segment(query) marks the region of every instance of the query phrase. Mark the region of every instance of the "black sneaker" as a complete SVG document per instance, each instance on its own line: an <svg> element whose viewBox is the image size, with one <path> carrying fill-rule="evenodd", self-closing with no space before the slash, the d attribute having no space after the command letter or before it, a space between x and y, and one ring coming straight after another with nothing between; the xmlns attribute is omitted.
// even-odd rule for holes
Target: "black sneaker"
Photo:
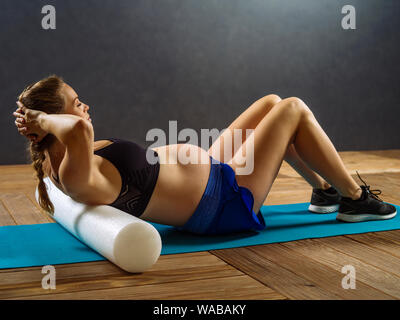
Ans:
<svg viewBox="0 0 400 320"><path fill-rule="evenodd" d="M309 211L315 213L330 213L338 211L339 205L339 201L341 197L335 188L332 186L325 190L321 189L313 188L310 204L308 208Z"/></svg>
<svg viewBox="0 0 400 320"><path fill-rule="evenodd" d="M362 194L360 199L354 200L343 196L340 202L339 212L336 218L337 220L347 222L357 222L375 220L384 220L393 218L397 213L396 207L384 202L378 196L381 192L381 190L370 190L370 186L365 183L357 172L357 175L364 184L360 186L362 190Z"/></svg>

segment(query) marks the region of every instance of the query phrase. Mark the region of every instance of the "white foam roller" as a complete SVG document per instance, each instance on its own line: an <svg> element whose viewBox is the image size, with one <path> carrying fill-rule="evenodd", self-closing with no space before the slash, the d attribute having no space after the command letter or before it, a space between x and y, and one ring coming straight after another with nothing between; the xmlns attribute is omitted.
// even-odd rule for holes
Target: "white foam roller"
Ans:
<svg viewBox="0 0 400 320"><path fill-rule="evenodd" d="M46 177L44 181L47 187L49 197L54 206L54 220L61 225L81 241L124 270L134 273L146 271L158 260L161 252L161 238L157 230L149 223L116 208L107 205L89 206L75 201L70 197L66 195L51 182L50 178ZM36 199L38 202L38 190L36 189Z"/></svg>

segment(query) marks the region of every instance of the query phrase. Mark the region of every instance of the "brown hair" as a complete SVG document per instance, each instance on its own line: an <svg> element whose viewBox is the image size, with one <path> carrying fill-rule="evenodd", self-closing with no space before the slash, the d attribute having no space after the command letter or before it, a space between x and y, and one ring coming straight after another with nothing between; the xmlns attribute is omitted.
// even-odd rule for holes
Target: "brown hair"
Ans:
<svg viewBox="0 0 400 320"><path fill-rule="evenodd" d="M61 95L60 90L65 82L62 78L56 75L51 75L35 83L28 85L18 97L18 100L26 107L30 109L42 111L48 114L59 114L64 112L65 102L64 97ZM39 205L47 214L54 215L54 207L49 198L45 184L43 180L44 175L43 164L46 158L45 151L56 141L56 137L52 134L48 134L38 143L28 142L26 150L32 162L32 165L35 171L35 175L38 180L38 185Z"/></svg>

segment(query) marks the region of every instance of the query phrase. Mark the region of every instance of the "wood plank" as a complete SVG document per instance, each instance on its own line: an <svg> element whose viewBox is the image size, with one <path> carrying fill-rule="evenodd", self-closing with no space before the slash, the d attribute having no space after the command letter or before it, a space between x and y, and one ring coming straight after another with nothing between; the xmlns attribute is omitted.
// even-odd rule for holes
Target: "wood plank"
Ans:
<svg viewBox="0 0 400 320"><path fill-rule="evenodd" d="M352 235L347 235L345 236L357 242L363 243L367 245L372 248L375 248L379 250L390 254L396 257L400 257L400 230L396 230L394 231L385 231L373 233L369 233Z"/></svg>
<svg viewBox="0 0 400 320"><path fill-rule="evenodd" d="M40 212L41 210L39 203L36 201L35 194L36 187L33 189L24 189L22 190L30 201L31 201L35 208ZM56 221L54 219L47 215L43 214L40 214L50 223L55 223Z"/></svg>
<svg viewBox="0 0 400 320"><path fill-rule="evenodd" d="M382 158L392 158L396 160L397 162L397 164L400 160L400 149L388 149L386 150L374 150L366 151L366 153L373 155L375 155ZM355 157L357 157L359 151L351 151L353 152Z"/></svg>
<svg viewBox="0 0 400 320"><path fill-rule="evenodd" d="M369 265L374 266L377 268L395 276L400 279L400 257L398 257L386 252L370 246L361 242L353 240L349 237L331 237L327 238L313 239L316 241L332 248L345 254L353 257ZM400 292L400 285L399 287L399 294Z"/></svg>
<svg viewBox="0 0 400 320"><path fill-rule="evenodd" d="M232 300L257 299L270 300L285 299L285 297L266 287L255 280L245 275L240 276L184 281L138 286L124 286L116 288L93 290L82 290L75 292L55 294L50 292L46 294L35 296L12 298L15 299L75 299L79 300L84 299L106 299L133 300L138 299L143 300L156 300L160 299L167 300L178 300L182 299L187 300L195 299L202 300Z"/></svg>
<svg viewBox="0 0 400 320"><path fill-rule="evenodd" d="M160 258L154 266L146 272L139 274L128 273L109 262L103 261L75 264L55 265L56 275L56 290L51 290L51 294L74 292L132 286L140 286L181 281L192 281L202 279L208 279L230 277L243 275L241 272L230 266L221 260L207 252L160 256ZM2 270L0 284L0 298L24 297L38 295L47 295L50 291L42 289L41 281L44 276L41 272L42 267L32 267L22 271L15 269Z"/></svg>
<svg viewBox="0 0 400 320"><path fill-rule="evenodd" d="M331 292L320 287L318 283L302 277L291 271L284 268L270 260L257 254L253 251L246 247L244 248L235 248L211 251L211 253L217 256L241 271L264 284L279 293L291 299L296 299L335 300L340 298Z"/></svg>
<svg viewBox="0 0 400 320"><path fill-rule="evenodd" d="M358 245L354 242L349 245L349 239L342 237L337 237L340 239L332 240L331 238L319 239L311 239L289 242L282 244L286 247L297 253L309 258L334 270L335 270L340 279L336 286L343 292L357 295L361 299L369 297L375 299L383 299L400 298L400 277L382 270L357 258L334 249L332 243L336 243L336 248L339 240L343 248L354 246ZM352 265L356 271L356 290L345 290L341 288L341 281L345 275L340 272L345 265ZM368 254L364 249L364 257ZM324 245L331 242L331 246ZM359 256L363 256L361 252Z"/></svg>
<svg viewBox="0 0 400 320"><path fill-rule="evenodd" d="M209 266L205 268L178 268L174 270L155 271L149 271L140 275L111 276L107 276L83 278L76 278L72 280L65 281L57 279L55 290L44 290L41 285L41 281L33 283L21 285L13 284L9 286L0 286L0 299L4 298L23 297L52 294L75 293L83 291L93 291L116 288L129 287L140 287L155 284L172 283L186 281L192 282L201 279L222 279L226 277L239 276L240 272L229 266L226 265L222 266Z"/></svg>
<svg viewBox="0 0 400 320"><path fill-rule="evenodd" d="M31 165L27 164L22 164L24 165L0 165L0 182L2 181L9 180L19 176L19 175L23 175L25 178L33 179L34 170Z"/></svg>
<svg viewBox="0 0 400 320"><path fill-rule="evenodd" d="M310 202L311 198L311 192L300 190L294 190L283 192L275 192L271 190L264 202L263 205L272 205L289 204L293 204L306 202Z"/></svg>
<svg viewBox="0 0 400 320"><path fill-rule="evenodd" d="M6 226L15 225L16 223L14 219L12 217L10 213L6 208L0 198L0 226Z"/></svg>
<svg viewBox="0 0 400 320"><path fill-rule="evenodd" d="M382 237L386 238L384 239L389 239L394 242L399 244L400 246L400 231L398 230L392 230L388 231L385 231L381 233L378 233L377 236Z"/></svg>
<svg viewBox="0 0 400 320"><path fill-rule="evenodd" d="M301 240L279 244L271 244L260 246L248 247L252 250L264 258L269 260L307 280L317 284L325 291L329 291L343 299L393 299L393 297L367 285L360 281L357 281L357 290L346 290L342 288L341 281L344 276L341 272L341 267L347 263L342 264L339 269L337 265L327 263L327 255L324 250L330 250L332 255L332 259L335 259L336 252L332 254L333 250L329 247L315 250L315 246L310 247L309 251L314 255L301 253L298 248L308 248L304 243L312 240Z"/></svg>
<svg viewBox="0 0 400 320"><path fill-rule="evenodd" d="M385 179L385 182L389 185L396 188L393 190L391 190L391 195L395 197L395 196L400 197L400 173L388 173L386 172L382 174Z"/></svg>
<svg viewBox="0 0 400 320"><path fill-rule="evenodd" d="M32 224L41 223L48 223L49 221L46 216L39 211L33 204L31 200L22 192L17 192L15 193L4 193L0 194L0 200L6 208L10 213L15 221L18 225Z"/></svg>
<svg viewBox="0 0 400 320"><path fill-rule="evenodd" d="M356 176L356 170L362 175L365 174L382 173L386 172L393 173L400 173L400 149L392 149L388 150L360 151L340 151L338 152L346 168L350 174ZM295 177L301 177L298 173L285 162L283 162L280 171L284 176Z"/></svg>
<svg viewBox="0 0 400 320"><path fill-rule="evenodd" d="M85 277L92 277L94 278L105 275L111 275L120 276L132 274L123 270L107 260L102 261L97 261L81 263L65 264L54 265L57 272L57 279L62 280ZM191 253L164 255L160 256L158 260L148 271L157 271L174 270L178 266L190 268L213 266L224 266L226 263L207 252L195 252ZM30 267L7 269L0 269L0 286L15 283L21 284L41 280L43 276L41 272L42 267Z"/></svg>

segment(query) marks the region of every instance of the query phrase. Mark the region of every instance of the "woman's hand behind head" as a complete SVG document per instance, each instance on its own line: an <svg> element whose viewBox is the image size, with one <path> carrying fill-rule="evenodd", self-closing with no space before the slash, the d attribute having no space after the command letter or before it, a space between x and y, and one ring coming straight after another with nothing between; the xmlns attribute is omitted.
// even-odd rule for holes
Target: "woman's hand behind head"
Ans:
<svg viewBox="0 0 400 320"><path fill-rule="evenodd" d="M40 118L47 113L37 110L30 109L25 107L21 102L17 101L18 108L13 114L17 119L15 120L15 124L17 127L20 134L26 136L30 140L36 143L40 142L48 133L40 127Z"/></svg>

